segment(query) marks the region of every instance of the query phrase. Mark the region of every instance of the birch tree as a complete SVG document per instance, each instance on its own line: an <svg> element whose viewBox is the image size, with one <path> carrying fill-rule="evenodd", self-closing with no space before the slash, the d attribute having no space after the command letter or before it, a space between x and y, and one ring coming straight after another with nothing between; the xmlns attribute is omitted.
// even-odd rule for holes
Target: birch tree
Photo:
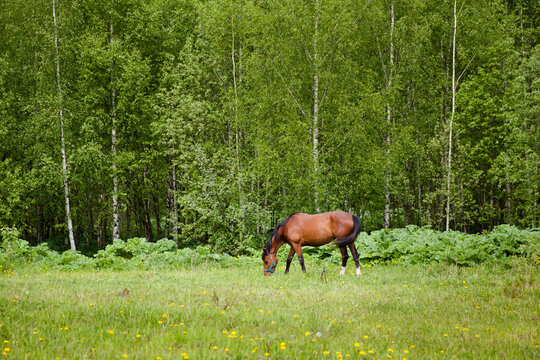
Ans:
<svg viewBox="0 0 540 360"><path fill-rule="evenodd" d="M113 58L111 70L111 92L110 96L111 104L111 141L112 163L113 189L112 199L113 203L113 239L120 239L120 221L119 214L118 191L117 157L116 142L117 142L116 121L116 99L115 76L115 69L114 38L113 13L114 13L114 0L111 0L110 15L110 35L109 44L111 48Z"/></svg>
<svg viewBox="0 0 540 360"><path fill-rule="evenodd" d="M68 172L66 156L65 137L64 127L63 104L60 67L58 37L58 29L56 13L56 5L55 0L53 0L52 6L52 10L54 26L55 60L56 58L56 80L58 89L59 109L59 114L61 133L61 143L62 165L65 205L65 213L69 235L69 241L71 249L75 251L76 249L75 241L73 233L73 228L70 210L70 196L68 178Z"/></svg>
<svg viewBox="0 0 540 360"><path fill-rule="evenodd" d="M394 26L394 2L392 1L390 7L390 27L389 50L389 61L388 68L385 72L387 80L386 89L389 96L392 85L392 78L394 70L394 44L393 40ZM387 169L385 181L385 200L384 221L383 225L385 229L389 229L390 217L390 185L392 177L392 173ZM387 158L390 154L391 140L390 136L392 127L392 109L389 100L386 104L387 127L387 134L385 141L387 147L386 154Z"/></svg>
<svg viewBox="0 0 540 360"><path fill-rule="evenodd" d="M316 0L315 7L314 33L313 38L313 66L314 70L313 87L313 123L312 127L313 145L313 155L314 177L314 199L316 211L320 213L319 196L319 121L319 52L318 48L319 26L319 15L320 7L319 0Z"/></svg>

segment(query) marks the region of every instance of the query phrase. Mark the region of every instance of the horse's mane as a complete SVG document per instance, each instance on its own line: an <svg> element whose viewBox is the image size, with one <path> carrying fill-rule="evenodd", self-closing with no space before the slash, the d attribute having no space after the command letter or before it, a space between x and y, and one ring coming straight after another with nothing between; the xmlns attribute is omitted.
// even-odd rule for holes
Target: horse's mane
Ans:
<svg viewBox="0 0 540 360"><path fill-rule="evenodd" d="M271 243L272 245L272 239L276 237L280 228L284 227L291 217L298 213L299 212L295 212L288 217L284 220L279 223L273 231L270 237L267 242L266 247L265 246L266 253L270 253ZM264 260L265 253L263 250L262 259Z"/></svg>

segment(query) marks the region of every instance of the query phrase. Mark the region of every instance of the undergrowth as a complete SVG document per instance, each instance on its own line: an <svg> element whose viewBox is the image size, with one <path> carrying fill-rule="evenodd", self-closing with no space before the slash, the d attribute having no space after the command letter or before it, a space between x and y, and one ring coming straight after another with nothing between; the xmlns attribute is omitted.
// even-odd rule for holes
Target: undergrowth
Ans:
<svg viewBox="0 0 540 360"><path fill-rule="evenodd" d="M400 229L374 231L370 234L361 233L356 241L360 259L365 264L392 262L405 264L436 263L466 266L483 263L507 264L514 257L524 258L537 265L540 253L540 231L536 229L522 229L507 225L500 225L490 232L479 235L462 233L457 231L439 232L426 227L410 226ZM30 246L28 242L21 239L18 230L5 228L0 231L2 241L0 245L0 265L5 271L18 263L32 264L39 267L56 268L71 270L84 269L111 269L118 270L189 267L208 263L223 267L246 264L260 263L260 250L249 249L250 256L232 256L226 253L214 253L209 246L200 246L192 248L178 248L174 241L166 239L151 243L142 238L134 238L126 240L116 240L92 256L86 256L78 252L70 250L61 253L50 249L46 242L36 246ZM307 262L326 262L336 264L340 262L340 254L334 243L320 248L304 248L304 257ZM281 250L278 257L283 262L288 252Z"/></svg>

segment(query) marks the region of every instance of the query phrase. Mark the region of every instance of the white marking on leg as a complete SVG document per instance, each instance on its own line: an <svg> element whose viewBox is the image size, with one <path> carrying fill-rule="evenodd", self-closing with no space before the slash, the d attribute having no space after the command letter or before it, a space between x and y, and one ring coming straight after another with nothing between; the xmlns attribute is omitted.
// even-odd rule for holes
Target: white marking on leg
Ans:
<svg viewBox="0 0 540 360"><path fill-rule="evenodd" d="M340 275L344 275L346 271L346 269L343 265L341 268Z"/></svg>
<svg viewBox="0 0 540 360"><path fill-rule="evenodd" d="M360 268L356 268L356 275L358 276L362 275Z"/></svg>

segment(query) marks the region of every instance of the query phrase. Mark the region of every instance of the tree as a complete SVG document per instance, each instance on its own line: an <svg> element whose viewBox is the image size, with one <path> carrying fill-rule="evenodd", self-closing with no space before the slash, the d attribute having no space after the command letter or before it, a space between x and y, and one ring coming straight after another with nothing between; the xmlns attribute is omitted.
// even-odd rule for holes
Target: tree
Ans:
<svg viewBox="0 0 540 360"><path fill-rule="evenodd" d="M58 89L60 129L61 129L61 142L62 164L65 205L65 213L68 229L70 246L72 250L76 250L75 241L73 233L73 229L70 206L70 198L66 152L64 124L62 89L61 80L58 38L58 30L56 13L55 0L52 1L52 9L54 25L54 30L55 34L54 38L56 57L56 77Z"/></svg>

